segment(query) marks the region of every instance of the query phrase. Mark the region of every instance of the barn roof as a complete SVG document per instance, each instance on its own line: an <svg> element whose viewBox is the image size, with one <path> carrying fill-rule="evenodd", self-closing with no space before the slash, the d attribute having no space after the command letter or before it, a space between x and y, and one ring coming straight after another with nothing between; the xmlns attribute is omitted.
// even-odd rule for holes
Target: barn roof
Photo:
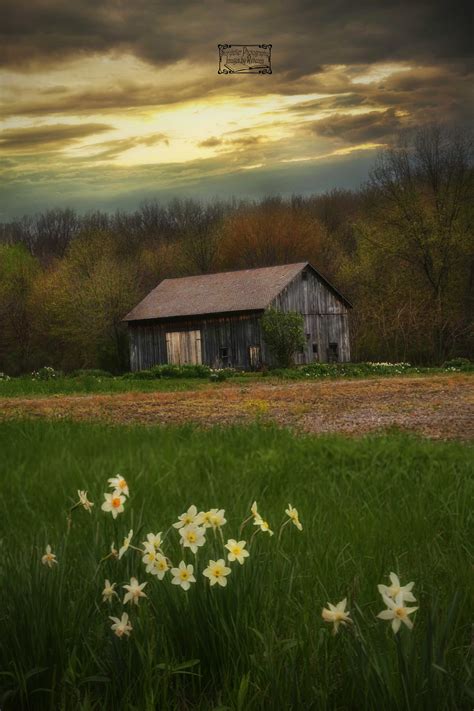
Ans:
<svg viewBox="0 0 474 711"><path fill-rule="evenodd" d="M206 314L264 310L270 303L298 273L308 266L315 271L322 280L347 306L351 304L334 287L307 262L292 264L170 279L165 279L154 289L133 309L125 316L124 321L131 321L202 315Z"/></svg>

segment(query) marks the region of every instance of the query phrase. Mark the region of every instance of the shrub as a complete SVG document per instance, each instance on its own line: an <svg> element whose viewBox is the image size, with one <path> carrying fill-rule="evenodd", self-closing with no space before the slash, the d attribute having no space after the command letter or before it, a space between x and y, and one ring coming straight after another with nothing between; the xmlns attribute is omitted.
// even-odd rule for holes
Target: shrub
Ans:
<svg viewBox="0 0 474 711"><path fill-rule="evenodd" d="M283 312L272 309L268 309L263 316L261 322L263 337L268 347L270 352L276 359L278 366L283 367L289 367L293 364L295 352L305 347L306 341L304 333L304 320L301 314L294 312Z"/></svg>
<svg viewBox="0 0 474 711"><path fill-rule="evenodd" d="M223 368L221 369L211 369L211 372L209 378L212 381L224 381L231 377L234 377L238 372L233 368Z"/></svg>
<svg viewBox="0 0 474 711"><path fill-rule="evenodd" d="M453 369L468 372L474 370L474 362L466 358L460 357L445 361L442 367L445 369L451 370Z"/></svg>
<svg viewBox="0 0 474 711"><path fill-rule="evenodd" d="M55 379L62 376L62 374L60 371L56 371L53 367L45 366L36 371L33 371L31 375L32 379L44 381L51 380Z"/></svg>

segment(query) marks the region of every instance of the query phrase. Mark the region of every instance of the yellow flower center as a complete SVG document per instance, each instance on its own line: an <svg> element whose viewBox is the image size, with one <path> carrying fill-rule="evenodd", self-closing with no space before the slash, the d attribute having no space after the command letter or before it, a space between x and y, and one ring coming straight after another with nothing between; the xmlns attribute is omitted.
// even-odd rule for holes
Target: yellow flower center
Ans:
<svg viewBox="0 0 474 711"><path fill-rule="evenodd" d="M119 481L119 488L123 490L124 489L127 487L127 482L123 479Z"/></svg>
<svg viewBox="0 0 474 711"><path fill-rule="evenodd" d="M116 508L120 507L121 503L121 501L119 497L114 497L112 500L112 505L115 509Z"/></svg>
<svg viewBox="0 0 474 711"><path fill-rule="evenodd" d="M189 542L194 543L196 540L196 535L194 532L190 532L187 537Z"/></svg>
<svg viewBox="0 0 474 711"><path fill-rule="evenodd" d="M237 546L232 549L232 553L236 556L240 555L242 549L239 547Z"/></svg>
<svg viewBox="0 0 474 711"><path fill-rule="evenodd" d="M215 567L217 568L214 568L213 573L214 577L216 577L216 578L221 576L221 572L222 572L220 568L219 567Z"/></svg>
<svg viewBox="0 0 474 711"><path fill-rule="evenodd" d="M182 570L180 574L180 578L183 580L187 580L189 576L187 570Z"/></svg>
<svg viewBox="0 0 474 711"><path fill-rule="evenodd" d="M335 619L336 621L340 621L345 619L345 614L342 612L339 611L335 613Z"/></svg>
<svg viewBox="0 0 474 711"><path fill-rule="evenodd" d="M395 615L400 619L405 617L406 616L406 612L404 607L399 607L395 609Z"/></svg>

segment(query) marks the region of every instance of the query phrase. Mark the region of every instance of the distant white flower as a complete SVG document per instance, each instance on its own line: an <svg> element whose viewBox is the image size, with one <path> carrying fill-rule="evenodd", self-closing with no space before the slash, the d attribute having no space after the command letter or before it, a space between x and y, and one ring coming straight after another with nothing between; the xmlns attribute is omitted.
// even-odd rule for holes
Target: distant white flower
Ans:
<svg viewBox="0 0 474 711"><path fill-rule="evenodd" d="M131 577L130 584L121 586L128 591L125 595L123 601L124 606L129 601L137 605L140 597L147 597L147 595L143 592L143 588L148 584L146 583L139 584L137 579L135 577Z"/></svg>
<svg viewBox="0 0 474 711"><path fill-rule="evenodd" d="M293 505L289 504L288 505L288 509L285 510L285 512L289 517L290 519L299 530L302 531L303 527L299 519L299 517L297 509L291 506Z"/></svg>
<svg viewBox="0 0 474 711"><path fill-rule="evenodd" d="M147 534L147 541L142 542L143 547L147 551L152 549L159 550L162 544L162 531L156 534L150 533Z"/></svg>
<svg viewBox="0 0 474 711"><path fill-rule="evenodd" d="M122 637L124 635L129 636L133 628L129 621L128 615L125 611L122 615L121 619L114 617L110 616L109 619L115 624L112 624L111 628L118 637Z"/></svg>
<svg viewBox="0 0 474 711"><path fill-rule="evenodd" d="M172 568L171 573L173 577L172 584L181 586L183 590L187 591L190 587L190 583L195 583L196 580L193 574L194 569L192 564L186 565L184 561L181 561L178 568Z"/></svg>
<svg viewBox="0 0 474 711"><path fill-rule="evenodd" d="M395 634L399 631L402 621L409 629L413 629L413 624L408 616L414 613L419 607L406 608L403 603L403 594L399 593L396 597L395 600L386 595L382 595L383 600L387 607L387 609L379 613L377 617L384 620L392 620L392 629Z"/></svg>
<svg viewBox="0 0 474 711"><path fill-rule="evenodd" d="M244 559L250 555L248 551L245 548L247 542L243 540L238 542L234 539L229 539L225 546L229 551L228 556L228 560L231 562L237 560L240 564L244 564Z"/></svg>
<svg viewBox="0 0 474 711"><path fill-rule="evenodd" d="M197 509L195 505L191 505L186 512L178 516L178 521L173 524L173 527L178 529L189 525L194 523L198 523L197 518L202 515L197 513Z"/></svg>
<svg viewBox="0 0 474 711"><path fill-rule="evenodd" d="M111 488L115 490L128 497L129 495L129 488L127 483L123 476L119 475L108 479L109 488Z"/></svg>
<svg viewBox="0 0 474 711"><path fill-rule="evenodd" d="M203 571L203 575L209 578L211 586L215 585L216 583L223 587L227 586L227 576L231 573L231 569L228 567L226 567L224 559L220 559L216 561L210 560L207 568Z"/></svg>
<svg viewBox="0 0 474 711"><path fill-rule="evenodd" d="M348 623L352 623L352 621L349 617L350 613L345 611L347 599L345 598L335 606L328 602L328 608L323 608L322 613L322 617L325 622L333 623L333 634L337 633L340 624L345 625Z"/></svg>
<svg viewBox="0 0 474 711"><path fill-rule="evenodd" d="M210 509L210 521L211 525L214 529L221 528L227 522L225 518L225 510L223 509L217 510L219 509Z"/></svg>
<svg viewBox="0 0 474 711"><path fill-rule="evenodd" d="M253 516L255 518L259 517L257 503L258 502L254 501L251 507L251 513Z"/></svg>
<svg viewBox="0 0 474 711"><path fill-rule="evenodd" d="M393 599L400 595L401 595L403 601L412 602L416 602L416 599L411 591L414 585L413 581L402 587L398 577L395 573L391 572L389 576L391 582L391 586L387 586L380 584L378 585L378 589L382 597L385 595Z"/></svg>
<svg viewBox="0 0 474 711"><path fill-rule="evenodd" d="M194 554L197 553L198 547L205 545L205 529L194 524L190 524L180 529L181 542L180 542L183 547L189 547Z"/></svg>
<svg viewBox="0 0 474 711"><path fill-rule="evenodd" d="M259 515L257 515L254 519L254 525L259 526L261 531L266 532L271 536L273 535L273 531L271 530L269 525L267 521L266 521Z"/></svg>
<svg viewBox="0 0 474 711"><path fill-rule="evenodd" d="M118 514L124 512L124 507L125 497L117 492L111 494L105 493L104 496L105 500L101 507L102 510L106 512L111 512L114 519L116 518Z"/></svg>
<svg viewBox="0 0 474 711"><path fill-rule="evenodd" d="M166 573L169 569L168 561L167 561L166 557L159 553L157 553L156 558L152 566L147 567L147 571L153 575L157 576L159 580L163 580Z"/></svg>
<svg viewBox="0 0 474 711"><path fill-rule="evenodd" d="M110 547L110 556L116 558L118 558L118 551L115 547L114 541L113 541Z"/></svg>
<svg viewBox="0 0 474 711"><path fill-rule="evenodd" d="M84 509L90 513L91 513L91 509L94 505L93 502L89 501L87 497L87 491L78 490L78 494L79 500L78 504L83 506Z"/></svg>
<svg viewBox="0 0 474 711"><path fill-rule="evenodd" d="M52 551L51 547L49 544L46 546L45 553L41 559L42 564L46 565L50 568L52 568L54 563L55 564L59 564L58 563L56 556Z"/></svg>
<svg viewBox="0 0 474 711"><path fill-rule="evenodd" d="M119 550L118 557L118 559L121 559L122 557L128 549L130 545L131 540L133 536L133 530L130 530L127 537L124 538L123 543Z"/></svg>
<svg viewBox="0 0 474 711"><path fill-rule="evenodd" d="M116 590L115 592L116 583L111 584L109 580L105 578L104 588L102 592L103 602L111 602L114 596L118 597Z"/></svg>
<svg viewBox="0 0 474 711"><path fill-rule="evenodd" d="M154 547L150 547L144 554L141 561L145 564L147 573L151 573L155 564L156 559L158 554Z"/></svg>

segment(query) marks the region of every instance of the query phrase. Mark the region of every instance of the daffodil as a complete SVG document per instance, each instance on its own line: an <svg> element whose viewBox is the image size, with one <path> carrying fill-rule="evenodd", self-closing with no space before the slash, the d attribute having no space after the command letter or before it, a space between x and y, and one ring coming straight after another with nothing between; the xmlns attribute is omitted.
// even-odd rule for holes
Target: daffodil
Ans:
<svg viewBox="0 0 474 711"><path fill-rule="evenodd" d="M345 598L335 606L328 602L328 608L323 608L322 613L322 617L325 622L333 623L333 634L337 633L340 624L345 625L352 622L349 616L350 612L345 611L347 599Z"/></svg>
<svg viewBox="0 0 474 711"><path fill-rule="evenodd" d="M127 497L129 496L129 488L127 483L123 476L119 475L108 479L109 488L111 488L119 492Z"/></svg>
<svg viewBox="0 0 474 711"><path fill-rule="evenodd" d="M413 629L413 624L409 617L412 614L419 608L415 607L408 608L404 606L403 593L400 592L394 599L384 594L382 596L383 600L387 607L387 609L379 613L377 617L384 620L391 620L392 629L395 634L399 631L402 621L409 629Z"/></svg>
<svg viewBox="0 0 474 711"><path fill-rule="evenodd" d="M90 513L91 513L91 509L94 505L93 502L89 501L87 495L87 491L78 490L78 494L79 500L78 505L82 505L84 509Z"/></svg>
<svg viewBox="0 0 474 711"><path fill-rule="evenodd" d="M114 541L113 541L110 547L110 557L118 558L118 551L115 547L115 545Z"/></svg>
<svg viewBox="0 0 474 711"><path fill-rule="evenodd" d="M198 548L205 544L205 528L197 526L193 524L190 524L180 529L181 542L180 542L183 547L189 547L193 553L197 553Z"/></svg>
<svg viewBox="0 0 474 711"><path fill-rule="evenodd" d="M291 506L293 505L289 504L288 505L288 509L285 510L285 512L289 517L289 518L300 531L302 531L303 527L299 519L299 517L297 509Z"/></svg>
<svg viewBox="0 0 474 711"><path fill-rule="evenodd" d="M169 569L168 561L167 561L166 557L159 553L157 553L156 558L153 565L147 567L147 571L153 575L157 576L159 580L163 580L166 573Z"/></svg>
<svg viewBox="0 0 474 711"><path fill-rule="evenodd" d="M143 588L148 584L146 583L139 584L137 579L135 577L131 577L130 584L125 585L121 586L128 591L125 595L123 601L123 605L130 601L138 606L140 596L141 597L147 597L147 595L143 592Z"/></svg>
<svg viewBox="0 0 474 711"><path fill-rule="evenodd" d="M46 565L50 568L52 568L54 564L58 564L57 558L55 554L53 553L50 545L49 544L46 546L45 553L41 559L42 564Z"/></svg>
<svg viewBox="0 0 474 711"><path fill-rule="evenodd" d="M111 512L114 519L116 518L118 514L124 512L124 507L125 497L117 491L111 494L105 493L104 498L105 500L101 507L102 510L106 512Z"/></svg>
<svg viewBox="0 0 474 711"><path fill-rule="evenodd" d="M173 524L173 527L178 529L189 525L194 523L198 525L201 514L198 514L197 509L195 505L191 505L186 512L178 516L178 521Z"/></svg>
<svg viewBox="0 0 474 711"><path fill-rule="evenodd" d="M228 567L226 567L224 559L220 559L216 561L210 560L207 568L203 571L203 575L209 578L211 586L215 585L216 583L223 587L227 586L227 576L231 573L231 569Z"/></svg>
<svg viewBox="0 0 474 711"><path fill-rule="evenodd" d="M251 513L254 518L255 518L259 517L257 503L258 502L254 501L251 507Z"/></svg>
<svg viewBox="0 0 474 711"><path fill-rule="evenodd" d="M389 576L390 577L391 585L387 586L380 584L378 585L378 589L383 598L384 595L393 599L400 595L401 595L403 601L412 602L416 602L416 599L411 591L414 585L413 581L402 587L398 577L395 573L391 572Z"/></svg>
<svg viewBox="0 0 474 711"><path fill-rule="evenodd" d="M221 528L227 522L225 518L225 510L223 509L217 510L219 509L210 509L210 520L211 526L215 529Z"/></svg>
<svg viewBox="0 0 474 711"><path fill-rule="evenodd" d="M144 549L148 551L152 549L159 550L162 544L162 531L156 534L150 533L147 534L147 541L142 542Z"/></svg>
<svg viewBox="0 0 474 711"><path fill-rule="evenodd" d="M193 574L194 569L192 564L186 565L185 561L181 561L178 568L172 568L171 573L173 577L171 582L172 584L181 586L183 590L187 591L190 587L190 584L197 582Z"/></svg>
<svg viewBox="0 0 474 711"><path fill-rule="evenodd" d="M115 592L116 583L111 584L109 580L105 578L104 588L102 594L103 602L111 602L114 596L118 597L116 590Z"/></svg>
<svg viewBox="0 0 474 711"><path fill-rule="evenodd" d="M130 530L127 537L124 538L123 543L119 550L118 557L118 559L121 559L122 557L128 549L130 545L131 540L133 536L133 530Z"/></svg>
<svg viewBox="0 0 474 711"><path fill-rule="evenodd" d="M152 572L152 570L155 564L158 554L154 547L148 549L144 554L141 561L145 564L146 568L146 572L148 573Z"/></svg>
<svg viewBox="0 0 474 711"><path fill-rule="evenodd" d="M113 623L111 628L118 637L122 637L124 635L129 636L133 628L128 619L128 615L125 611L122 615L121 619L114 617L110 616L109 618Z"/></svg>
<svg viewBox="0 0 474 711"><path fill-rule="evenodd" d="M259 526L261 531L266 532L271 536L273 535L273 531L271 530L269 525L267 521L263 519L260 515L257 515L254 520L254 525Z"/></svg>
<svg viewBox="0 0 474 711"><path fill-rule="evenodd" d="M227 557L230 562L237 560L240 564L244 564L244 559L249 556L249 551L245 550L246 541L237 541L234 539L229 539L225 546L229 552Z"/></svg>

